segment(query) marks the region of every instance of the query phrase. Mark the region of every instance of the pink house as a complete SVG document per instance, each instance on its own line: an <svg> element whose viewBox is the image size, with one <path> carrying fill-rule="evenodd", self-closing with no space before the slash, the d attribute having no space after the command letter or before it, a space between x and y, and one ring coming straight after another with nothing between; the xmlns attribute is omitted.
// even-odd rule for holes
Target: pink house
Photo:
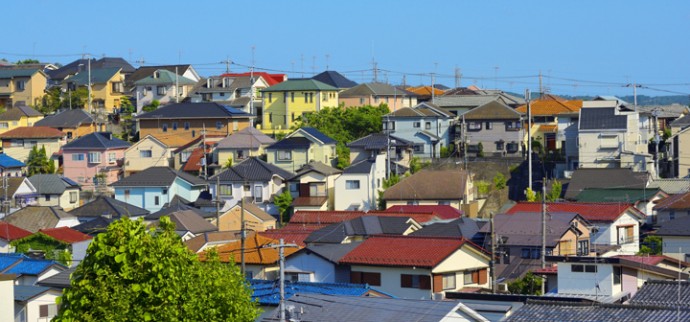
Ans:
<svg viewBox="0 0 690 322"><path fill-rule="evenodd" d="M95 132L76 139L62 147L64 176L78 183L85 189L89 190L94 189L97 182L104 187L119 180L122 169L122 161L124 157L125 150L130 147L130 143L121 140L112 136L112 133L106 132Z"/></svg>

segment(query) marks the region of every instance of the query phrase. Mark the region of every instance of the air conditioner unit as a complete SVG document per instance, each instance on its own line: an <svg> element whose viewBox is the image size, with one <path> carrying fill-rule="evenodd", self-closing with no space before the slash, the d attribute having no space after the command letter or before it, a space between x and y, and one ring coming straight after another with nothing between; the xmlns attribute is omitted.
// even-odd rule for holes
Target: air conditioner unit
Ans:
<svg viewBox="0 0 690 322"><path fill-rule="evenodd" d="M497 286L497 290L500 292L509 292L507 283L499 283Z"/></svg>

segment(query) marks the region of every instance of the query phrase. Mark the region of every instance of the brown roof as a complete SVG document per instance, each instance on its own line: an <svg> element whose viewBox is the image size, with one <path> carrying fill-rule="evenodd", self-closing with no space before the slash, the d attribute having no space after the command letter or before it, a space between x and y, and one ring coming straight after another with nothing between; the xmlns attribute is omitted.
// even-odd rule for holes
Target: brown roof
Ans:
<svg viewBox="0 0 690 322"><path fill-rule="evenodd" d="M465 194L466 174L464 170L457 169L439 170L427 170L425 169L401 180L400 182L386 190L384 194L383 200L461 200Z"/></svg>
<svg viewBox="0 0 690 322"><path fill-rule="evenodd" d="M328 201L328 197L298 197L293 201L292 205L293 207L308 206L321 206Z"/></svg>
<svg viewBox="0 0 690 322"><path fill-rule="evenodd" d="M191 137L191 131L183 131L177 130L178 133L162 134L159 133L151 134L150 135L170 148L176 148L187 145L192 142L201 138L201 131L196 131L196 137ZM226 136L228 134L224 131L218 131L214 129L207 129L207 134L206 136L207 142L213 138L217 141Z"/></svg>
<svg viewBox="0 0 690 322"><path fill-rule="evenodd" d="M26 178L24 177L9 177L8 180L8 189L7 193L9 198L11 199L14 194ZM1 184L0 186L0 198L4 198L5 193L5 189Z"/></svg>
<svg viewBox="0 0 690 322"><path fill-rule="evenodd" d="M496 100L494 100L482 105L477 107L467 112L462 115L466 120L476 120L499 119L515 119L519 120L521 116L521 113L516 111L512 108Z"/></svg>
<svg viewBox="0 0 690 322"><path fill-rule="evenodd" d="M194 234L217 230L215 226L202 217L194 211L190 210L183 210L181 211L177 211L169 214L171 220L175 225L177 231L188 231Z"/></svg>
<svg viewBox="0 0 690 322"><path fill-rule="evenodd" d="M245 211L250 213L262 221L276 221L276 218L267 213L260 208L254 204L250 202L245 202L244 207ZM239 203L230 208L226 214L236 207L240 207Z"/></svg>
<svg viewBox="0 0 690 322"><path fill-rule="evenodd" d="M690 209L690 192L682 194L673 195L661 200L654 206L653 210L685 210Z"/></svg>
<svg viewBox="0 0 690 322"><path fill-rule="evenodd" d="M578 112L582 108L583 100L569 100L550 94L546 94L541 97L531 102L531 113L533 116L538 115L542 115L555 116L556 114ZM527 105L523 105L516 108L516 111L525 114L527 113Z"/></svg>
<svg viewBox="0 0 690 322"><path fill-rule="evenodd" d="M195 253L200 251L204 246L209 245L220 245L236 241L240 235L239 231L211 231L200 234L184 242L187 247Z"/></svg>
<svg viewBox="0 0 690 322"><path fill-rule="evenodd" d="M18 127L12 130L0 134L0 139L27 138L60 138L64 137L64 133L54 128L50 127L38 126L32 127Z"/></svg>
<svg viewBox="0 0 690 322"><path fill-rule="evenodd" d="M56 207L28 206L17 211L7 216L5 219L8 223L29 231L33 233L37 232L41 229L50 228L55 228L59 222L60 219L67 218L77 218Z"/></svg>
<svg viewBox="0 0 690 322"><path fill-rule="evenodd" d="M274 239L263 237L255 233L255 234L248 236L245 241L245 264L268 265L277 264L279 257L278 248L264 247L265 246L279 244L279 241ZM221 262L230 262L230 256L233 256L234 263L239 263L241 260L241 241L238 241L218 247L217 249ZM286 247L284 250L284 255L288 256L300 249L293 247ZM200 253L200 260L204 261L206 258L206 253Z"/></svg>

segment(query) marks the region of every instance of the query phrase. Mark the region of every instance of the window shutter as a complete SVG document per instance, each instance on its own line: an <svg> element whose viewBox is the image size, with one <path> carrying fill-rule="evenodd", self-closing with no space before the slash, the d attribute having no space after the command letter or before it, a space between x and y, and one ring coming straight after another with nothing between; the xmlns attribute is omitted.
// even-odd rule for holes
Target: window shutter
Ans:
<svg viewBox="0 0 690 322"><path fill-rule="evenodd" d="M39 317L48 317L48 309L49 311L48 305L40 305L39 308Z"/></svg>
<svg viewBox="0 0 690 322"><path fill-rule="evenodd" d="M401 279L401 287L405 287L407 288L412 287L412 275L404 274L402 274L400 275Z"/></svg>
<svg viewBox="0 0 690 322"><path fill-rule="evenodd" d="M477 284L486 284L488 279L488 271L486 268L479 270L479 283Z"/></svg>
<svg viewBox="0 0 690 322"><path fill-rule="evenodd" d="M442 292L443 290L443 276L441 275L433 275L433 292Z"/></svg>
<svg viewBox="0 0 690 322"><path fill-rule="evenodd" d="M419 289L428 290L432 289L431 288L431 280L430 276L426 275L419 275Z"/></svg>
<svg viewBox="0 0 690 322"><path fill-rule="evenodd" d="M473 271L472 274L472 283L477 284L479 281L479 271L477 270L478 271Z"/></svg>
<svg viewBox="0 0 690 322"><path fill-rule="evenodd" d="M359 272L352 271L350 275L350 279L351 283L357 284L361 284L362 282L362 274L363 273Z"/></svg>
<svg viewBox="0 0 690 322"><path fill-rule="evenodd" d="M375 286L381 286L381 282L380 280L381 278L380 273L362 273L364 282L365 282L370 285Z"/></svg>

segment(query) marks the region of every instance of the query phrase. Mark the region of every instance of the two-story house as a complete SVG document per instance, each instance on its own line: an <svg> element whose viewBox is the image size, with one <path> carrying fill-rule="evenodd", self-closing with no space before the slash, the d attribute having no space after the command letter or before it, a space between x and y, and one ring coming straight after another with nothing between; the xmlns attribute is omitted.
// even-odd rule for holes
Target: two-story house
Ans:
<svg viewBox="0 0 690 322"><path fill-rule="evenodd" d="M316 75L311 78L339 89L340 90L345 90L353 87L358 85L357 83L351 80L344 76L340 72L327 70Z"/></svg>
<svg viewBox="0 0 690 322"><path fill-rule="evenodd" d="M379 192L382 187L383 181L386 177L386 171L387 167L385 154L376 154L374 157L362 160L352 164L343 170L341 175L335 181L335 210L373 210L378 208L378 202Z"/></svg>
<svg viewBox="0 0 690 322"><path fill-rule="evenodd" d="M37 111L30 107L26 106L17 106L9 108L6 112L0 114L0 134L7 131L19 127L28 127L32 126L37 122L43 119L43 114Z"/></svg>
<svg viewBox="0 0 690 322"><path fill-rule="evenodd" d="M155 71L150 75L134 82L135 88L136 107L137 112L141 112L142 108L156 100L161 104L167 104L175 102L180 102L188 96L190 91L197 82L191 79L179 75L165 69L160 69Z"/></svg>
<svg viewBox="0 0 690 322"><path fill-rule="evenodd" d="M142 171L150 167L165 167L170 166L171 162L172 150L167 145L156 138L154 136L148 135L131 146L125 151L123 168L125 177L134 173Z"/></svg>
<svg viewBox="0 0 690 322"><path fill-rule="evenodd" d="M289 134L283 139L267 147L266 146L267 161L285 170L293 173L309 162L318 161L330 166L335 166L337 157L336 150L336 141L314 128L308 127L302 127Z"/></svg>
<svg viewBox="0 0 690 322"><path fill-rule="evenodd" d="M314 161L304 165L298 170L295 175L287 179L291 194L293 198L293 210L333 210L335 201L335 180L342 174L342 170L331 167L319 161Z"/></svg>
<svg viewBox="0 0 690 322"><path fill-rule="evenodd" d="M569 115L572 113L577 113L581 109L583 104L581 100L569 100L550 94L545 94L540 97L531 101L529 105L529 114L528 111L528 105L524 104L516 108L516 111L527 117L532 116L531 128L524 126L525 130L530 132L533 141L539 142L542 146L544 151L555 151L562 148L561 143L557 140L558 120L561 114ZM524 138L525 146L527 146L527 131ZM527 123L527 118L524 122Z"/></svg>
<svg viewBox="0 0 690 322"><path fill-rule="evenodd" d="M363 83L350 88L341 92L338 99L338 104L348 107L355 107L368 105L375 106L382 104L386 104L391 112L401 108L417 106L417 94L383 83Z"/></svg>
<svg viewBox="0 0 690 322"><path fill-rule="evenodd" d="M154 111L136 116L140 137L151 135L172 148L177 148L205 134L210 135L221 135L225 136L248 127L253 116L237 109L216 103L176 103L163 106Z"/></svg>
<svg viewBox="0 0 690 322"><path fill-rule="evenodd" d="M384 155L386 163L386 172L390 166L390 173L402 174L408 170L411 159L414 143L388 133L373 133L367 136L348 143L347 146L350 150L350 163L354 164L358 162L375 158L379 155Z"/></svg>
<svg viewBox="0 0 690 322"><path fill-rule="evenodd" d="M467 145L467 152L477 155L482 154L485 156L502 156L519 157L522 143L522 114L498 100L495 100L475 108L465 113L460 116L461 124L464 128L464 132L461 133L460 137L462 143Z"/></svg>
<svg viewBox="0 0 690 322"><path fill-rule="evenodd" d="M31 127L18 127L12 130L0 134L0 140L2 140L3 152L9 156L26 163L33 148L36 147L40 151L44 146L46 151L46 156L50 159L53 154L59 151L61 147L65 144L65 135L60 131L49 127L37 126Z"/></svg>
<svg viewBox="0 0 690 322"><path fill-rule="evenodd" d="M121 140L115 137L110 132L94 132L74 140L62 147L63 165L64 176L81 185L84 189L93 190L97 186L104 187L118 180L121 174L122 168L122 162L125 150L130 147L130 143Z"/></svg>
<svg viewBox="0 0 690 322"><path fill-rule="evenodd" d="M41 69L35 68L24 69L18 68L0 68L0 106L7 108L18 106L35 106L40 103L40 99L44 96L47 83L48 77Z"/></svg>
<svg viewBox="0 0 690 322"><path fill-rule="evenodd" d="M424 158L439 158L440 154L441 148L452 146L451 131L454 116L444 111L431 103L425 102L412 107L407 107L399 108L393 112L383 116L383 131L392 134L406 140L413 142L413 150L415 155Z"/></svg>
<svg viewBox="0 0 690 322"><path fill-rule="evenodd" d="M134 88L136 81L143 79L152 75L159 70L165 70L194 81L195 82L199 82L201 78L197 71L193 67L192 65L186 64L179 65L166 65L146 66L142 66L138 68L126 78L126 88Z"/></svg>
<svg viewBox="0 0 690 322"><path fill-rule="evenodd" d="M217 102L229 105L256 116L260 117L262 113L255 113L261 106L261 98L258 92L270 86L268 82L260 75L251 76L251 74L246 76L213 76L201 81L194 90L194 95L200 96L199 100L203 102ZM253 110L249 109L253 106Z"/></svg>
<svg viewBox="0 0 690 322"><path fill-rule="evenodd" d="M56 69L45 71L49 77L49 85L58 85L66 79L74 75L88 70L90 64L91 69L112 68L121 68L121 73L127 77L137 70L124 59L119 57L103 57L99 59L91 58L90 59L84 58L77 59Z"/></svg>
<svg viewBox="0 0 690 322"><path fill-rule="evenodd" d="M92 107L91 113L99 108L109 113L112 113L120 108L121 104L121 98L125 93L125 85L124 87L125 78L118 66L113 68L102 68L83 71L63 81L63 88L66 90L74 90L81 87L86 89L91 83ZM85 100L85 104L81 108L89 109L88 100Z"/></svg>
<svg viewBox="0 0 690 322"><path fill-rule="evenodd" d="M386 202L387 207L398 205L449 205L457 209L461 209L465 205L475 202L473 183L472 179L465 170L459 169L448 169L436 170L424 169L408 177L401 179L401 181L387 189L383 194L383 198Z"/></svg>
<svg viewBox="0 0 690 322"><path fill-rule="evenodd" d="M0 177L17 177L23 175L23 169L26 165L26 164L4 153L0 153Z"/></svg>
<svg viewBox="0 0 690 322"><path fill-rule="evenodd" d="M129 176L111 184L115 191L115 199L147 210L151 212L155 212L159 210L166 204L172 201L175 196L191 201L196 201L201 193L207 189L208 184L201 178L167 167L151 167L145 170Z"/></svg>
<svg viewBox="0 0 690 322"><path fill-rule="evenodd" d="M67 211L80 206L80 195L81 187L75 182L65 177L55 174L36 174L28 178L28 179L36 189L37 199L36 197L37 205L42 206L58 206Z"/></svg>
<svg viewBox="0 0 690 322"><path fill-rule="evenodd" d="M70 109L47 116L34 124L36 126L44 126L53 128L62 131L66 136L67 140L71 140L98 131L98 127L94 118L88 113L81 109L78 108L74 109Z"/></svg>
<svg viewBox="0 0 690 322"><path fill-rule="evenodd" d="M282 82L276 85L265 88L261 91L262 99L262 110L261 129L265 132L280 132L285 131L291 128L297 118L309 113L317 112L326 107L338 107L338 89L334 87L312 79L294 79Z"/></svg>
<svg viewBox="0 0 690 322"><path fill-rule="evenodd" d="M217 165L225 165L228 161L235 162L239 162L249 157L258 156L265 154L265 148L270 145L276 142L275 140L253 127L247 127L226 137L219 141L216 146L214 152L214 160Z"/></svg>

